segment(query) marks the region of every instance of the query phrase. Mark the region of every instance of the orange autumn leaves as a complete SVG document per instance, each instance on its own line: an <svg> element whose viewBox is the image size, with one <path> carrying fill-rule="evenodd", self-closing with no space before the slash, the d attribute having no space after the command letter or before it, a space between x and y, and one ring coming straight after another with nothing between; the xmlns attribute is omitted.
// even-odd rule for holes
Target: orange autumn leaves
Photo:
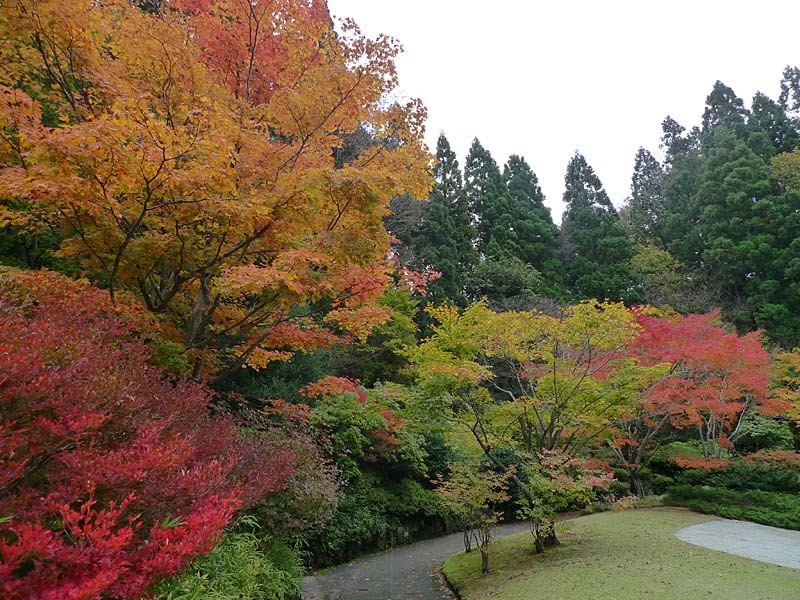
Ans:
<svg viewBox="0 0 800 600"><path fill-rule="evenodd" d="M122 0L107 2L17 0L8 4L0 23L4 66L0 89L0 221L28 232L56 228L62 237L60 254L96 276L114 293L120 289L135 290L150 310L178 324L198 377L245 364L258 368L308 346L310 340L329 341L319 330L361 336L387 316L372 304L389 278L390 267L385 261L389 240L382 223L390 197L401 192L423 197L429 188L428 155L422 141L425 110L417 100L401 104L389 100L397 82L393 61L400 47L392 38L365 39L351 22L335 34L324 3L293 0L260 3L188 1L165 5L161 15L146 15ZM359 128L370 133L370 142L337 164L335 151ZM280 326L289 321L310 334L279 339Z"/></svg>

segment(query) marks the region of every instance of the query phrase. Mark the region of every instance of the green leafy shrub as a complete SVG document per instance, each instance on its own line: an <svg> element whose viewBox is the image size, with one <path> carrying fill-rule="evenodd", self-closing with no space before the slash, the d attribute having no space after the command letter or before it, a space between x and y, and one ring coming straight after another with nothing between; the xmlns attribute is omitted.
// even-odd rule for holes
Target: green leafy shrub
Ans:
<svg viewBox="0 0 800 600"><path fill-rule="evenodd" d="M620 498L626 496L630 494L630 483L627 481L613 480L608 486L605 492L615 498Z"/></svg>
<svg viewBox="0 0 800 600"><path fill-rule="evenodd" d="M380 473L364 472L359 478L351 482L344 496L338 504L331 521L326 527L309 539L309 546L313 549L315 565L321 566L340 563L361 554L437 534L443 531L445 518L443 510L435 492L410 479L405 479L395 482L385 479Z"/></svg>
<svg viewBox="0 0 800 600"><path fill-rule="evenodd" d="M703 452L700 443L694 440L687 441L677 441L665 444L653 455L648 465L654 476L659 475L672 477L684 470L673 461L677 457L686 456L696 458L703 458Z"/></svg>
<svg viewBox="0 0 800 600"><path fill-rule="evenodd" d="M708 479L708 484L712 487L723 487L739 491L756 490L775 492L800 493L800 473L794 471L741 462L736 462L720 472L713 473Z"/></svg>
<svg viewBox="0 0 800 600"><path fill-rule="evenodd" d="M297 552L277 539L269 538L262 540L253 532L230 532L225 535L219 545L210 553L196 560L189 569L180 576L163 581L156 587L156 599L161 600L292 600L300 597L302 579L304 572Z"/></svg>
<svg viewBox="0 0 800 600"><path fill-rule="evenodd" d="M339 503L329 524L308 541L314 553L314 565L323 566L340 563L367 551L382 547L388 543L405 541L409 536L407 531L398 521L381 512L366 502L363 495L349 490Z"/></svg>
<svg viewBox="0 0 800 600"><path fill-rule="evenodd" d="M665 499L665 504L683 506L696 511L734 519L745 520L783 528L800 530L800 497L794 494L759 491L749 491L743 492L721 488L702 486L679 485L671 488Z"/></svg>
<svg viewBox="0 0 800 600"><path fill-rule="evenodd" d="M786 421L768 417L750 411L744 418L739 428L739 434L736 440L736 448L739 452L748 453L763 450L786 450L794 448L794 437L790 426Z"/></svg>
<svg viewBox="0 0 800 600"><path fill-rule="evenodd" d="M771 492L800 493L800 473L790 470L761 465L749 462L738 461L722 469L715 469L707 472L700 469L689 469L675 477L675 484L680 485L705 486L742 491L757 490Z"/></svg>
<svg viewBox="0 0 800 600"><path fill-rule="evenodd" d="M650 479L652 489L655 494L662 494L675 484L675 478L665 475L654 473Z"/></svg>
<svg viewBox="0 0 800 600"><path fill-rule="evenodd" d="M665 495L658 495L654 494L642 498L638 498L635 500L634 507L637 509L645 509L664 506L665 504Z"/></svg>

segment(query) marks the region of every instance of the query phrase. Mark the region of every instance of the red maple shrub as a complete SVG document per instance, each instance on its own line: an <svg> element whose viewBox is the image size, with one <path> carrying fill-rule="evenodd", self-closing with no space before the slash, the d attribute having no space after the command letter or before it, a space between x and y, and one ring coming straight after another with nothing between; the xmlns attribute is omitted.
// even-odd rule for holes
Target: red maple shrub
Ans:
<svg viewBox="0 0 800 600"><path fill-rule="evenodd" d="M294 453L287 449L270 449L240 439L233 418L209 414L210 391L201 383L169 381L162 370L148 363L150 354L130 320L122 317L105 292L49 272L0 274L0 597L54 599L145 597L153 583L186 567L192 559L211 550L234 512L283 487L294 466Z"/></svg>

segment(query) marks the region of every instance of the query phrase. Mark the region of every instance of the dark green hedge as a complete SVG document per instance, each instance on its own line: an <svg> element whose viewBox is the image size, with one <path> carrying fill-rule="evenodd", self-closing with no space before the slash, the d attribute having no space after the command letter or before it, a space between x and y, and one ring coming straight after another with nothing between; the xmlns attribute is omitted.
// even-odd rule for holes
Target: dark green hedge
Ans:
<svg viewBox="0 0 800 600"><path fill-rule="evenodd" d="M716 469L709 472L698 469L692 469L684 471L674 477L674 484L679 485L706 486L714 488L724 488L742 492L755 490L759 491L800 494L800 473L792 470L775 468L741 461L734 463L722 469Z"/></svg>
<svg viewBox="0 0 800 600"><path fill-rule="evenodd" d="M800 530L800 495L789 493L758 491L739 491L716 487L680 485L670 488L665 499L665 504L686 507L699 512L716 515L727 518L750 521L782 528Z"/></svg>

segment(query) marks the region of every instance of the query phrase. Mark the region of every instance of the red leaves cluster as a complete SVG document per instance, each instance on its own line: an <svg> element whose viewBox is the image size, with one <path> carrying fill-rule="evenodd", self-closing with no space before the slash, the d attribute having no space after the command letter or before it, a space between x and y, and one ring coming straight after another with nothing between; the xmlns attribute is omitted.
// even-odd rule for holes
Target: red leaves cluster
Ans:
<svg viewBox="0 0 800 600"><path fill-rule="evenodd" d="M641 314L636 315L642 330L633 347L633 354L645 365L667 363L671 367L669 373L646 392L644 402L652 413L669 415L672 424L680 428L697 427L708 459L718 448L732 448L730 436L736 430L740 418L744 411L750 408L765 414L775 414L786 409L785 404L767 397L769 356L762 346L759 331L742 336L724 329L717 324L717 313L662 318Z"/></svg>
<svg viewBox="0 0 800 600"><path fill-rule="evenodd" d="M120 318L105 292L45 272L3 275L0 301L0 516L9 520L0 526L0 595L4 598L54 598L141 597L155 580L176 573L195 557L210 550L236 510L282 487L293 468L294 453L277 449L266 457L259 446L239 440L232 418L208 415L210 392L202 385L189 382L173 383L147 361L150 353L128 324Z"/></svg>
<svg viewBox="0 0 800 600"><path fill-rule="evenodd" d="M596 459L586 459L573 457L559 450L549 450L539 454L539 463L544 469L551 481L551 485L557 490L571 490L601 488L606 488L614 479L613 469L606 463Z"/></svg>
<svg viewBox="0 0 800 600"><path fill-rule="evenodd" d="M203 50L203 60L222 78L222 83L238 96L258 103L267 102L277 90L282 88L296 76L290 66L299 41L306 39L307 52L312 55L306 58L313 59L312 49L317 45L316 52L322 53L316 41L329 31L330 17L325 0L267 0L263 2L234 2L202 0L180 0L174 4L191 18L195 30L196 42Z"/></svg>
<svg viewBox="0 0 800 600"><path fill-rule="evenodd" d="M390 410L386 409L380 413L386 422L386 430L376 429L371 430L369 434L373 442L374 448L377 454L382 455L387 453L395 448L403 445L403 441L397 438L396 435L403 427L404 421L400 416L396 415Z"/></svg>
<svg viewBox="0 0 800 600"><path fill-rule="evenodd" d="M309 405L302 403L296 404L288 402L280 398L269 400L269 403L264 407L263 412L268 415L274 415L279 417L290 423L301 425L307 423L310 409Z"/></svg>
<svg viewBox="0 0 800 600"><path fill-rule="evenodd" d="M680 455L672 458L673 462L680 467L686 469L701 469L707 472L717 469L722 469L730 465L733 461L729 459L717 459L702 457L695 457L687 455Z"/></svg>
<svg viewBox="0 0 800 600"><path fill-rule="evenodd" d="M762 450L744 457L747 462L754 463L767 467L779 469L794 470L800 472L800 453L790 450L786 450L770 451Z"/></svg>

